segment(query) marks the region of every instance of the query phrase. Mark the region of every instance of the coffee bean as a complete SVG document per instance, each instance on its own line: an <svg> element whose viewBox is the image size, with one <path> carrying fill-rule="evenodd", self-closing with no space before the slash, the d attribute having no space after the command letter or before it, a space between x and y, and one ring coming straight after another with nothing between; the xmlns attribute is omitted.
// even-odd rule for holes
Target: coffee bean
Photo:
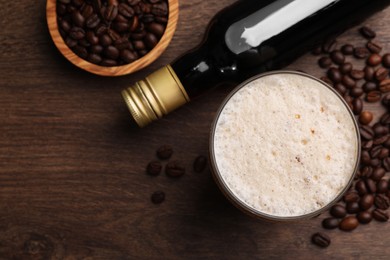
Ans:
<svg viewBox="0 0 390 260"><path fill-rule="evenodd" d="M66 45L71 48L75 47L78 43L77 40L72 39L74 38L69 37L68 36L65 40Z"/></svg>
<svg viewBox="0 0 390 260"><path fill-rule="evenodd" d="M380 180L377 184L377 193L381 194L382 193L386 193L388 190L389 183L388 180L384 179Z"/></svg>
<svg viewBox="0 0 390 260"><path fill-rule="evenodd" d="M100 64L102 60L101 56L97 54L91 53L89 54L88 55L87 60L92 63L96 64Z"/></svg>
<svg viewBox="0 0 390 260"><path fill-rule="evenodd" d="M334 229L338 227L339 225L339 220L337 218L333 218L331 217L329 218L325 218L322 222L322 226L326 229Z"/></svg>
<svg viewBox="0 0 390 260"><path fill-rule="evenodd" d="M145 45L143 41L136 40L138 41L133 41L133 45L135 50L139 50L137 51L143 50L145 49Z"/></svg>
<svg viewBox="0 0 390 260"><path fill-rule="evenodd" d="M328 235L327 235L323 233L320 232L313 234L312 239L312 243L320 247L325 248L329 246L331 242L331 240Z"/></svg>
<svg viewBox="0 0 390 260"><path fill-rule="evenodd" d="M348 91L348 90L343 84L339 83L338 83L334 85L334 89L339 93L342 95L346 94Z"/></svg>
<svg viewBox="0 0 390 260"><path fill-rule="evenodd" d="M164 2L163 2L159 4L155 4L152 6L151 13L157 16L166 16L168 13L168 7L166 3Z"/></svg>
<svg viewBox="0 0 390 260"><path fill-rule="evenodd" d="M379 168L375 168L373 171L372 175L370 176L373 181L378 181L382 179L385 174L385 169L384 169L380 167Z"/></svg>
<svg viewBox="0 0 390 260"><path fill-rule="evenodd" d="M138 16L133 16L129 25L130 25L130 32L134 32L138 27L139 25L139 21Z"/></svg>
<svg viewBox="0 0 390 260"><path fill-rule="evenodd" d="M364 69L364 79L367 81L372 81L374 80L375 70L373 67L367 66ZM367 82L365 83L369 83L371 82Z"/></svg>
<svg viewBox="0 0 390 260"><path fill-rule="evenodd" d="M79 40L84 38L85 36L85 32L82 28L78 27L74 27L70 30L69 35L69 36L75 40Z"/></svg>
<svg viewBox="0 0 390 260"><path fill-rule="evenodd" d="M129 24L126 22L118 22L113 24L113 28L118 32L125 32L129 30Z"/></svg>
<svg viewBox="0 0 390 260"><path fill-rule="evenodd" d="M66 32L69 32L71 30L71 26L69 22L65 20L61 20L59 24L62 29Z"/></svg>
<svg viewBox="0 0 390 260"><path fill-rule="evenodd" d="M352 191L347 192L344 196L343 199L343 200L345 203L352 202L357 202L359 200L359 196L356 192Z"/></svg>
<svg viewBox="0 0 390 260"><path fill-rule="evenodd" d="M118 13L118 6L116 5L108 5L108 6L104 8L103 14L103 18L107 21L113 21L116 17Z"/></svg>
<svg viewBox="0 0 390 260"><path fill-rule="evenodd" d="M381 222L385 222L388 221L389 217L389 216L386 211L379 209L375 209L372 213L374 219Z"/></svg>
<svg viewBox="0 0 390 260"><path fill-rule="evenodd" d="M390 92L390 79L388 78L383 80L379 83L379 90L383 93L385 93Z"/></svg>
<svg viewBox="0 0 390 260"><path fill-rule="evenodd" d="M363 165L370 165L371 161L371 157L369 152L365 150L364 149L361 153L360 163Z"/></svg>
<svg viewBox="0 0 390 260"><path fill-rule="evenodd" d="M344 75L342 78L342 84L346 87L350 89L354 88L356 85L356 81L349 76L348 75Z"/></svg>
<svg viewBox="0 0 390 260"><path fill-rule="evenodd" d="M158 37L162 37L163 34L165 30L165 27L162 25L158 23L154 22L152 23L151 23L147 26L147 30L148 30Z"/></svg>
<svg viewBox="0 0 390 260"><path fill-rule="evenodd" d="M390 53L385 53L387 54L383 55L382 60L382 65L386 68L390 68Z"/></svg>
<svg viewBox="0 0 390 260"><path fill-rule="evenodd" d="M389 138L389 136L388 135L384 136L378 137L373 140L373 145L380 145L385 143Z"/></svg>
<svg viewBox="0 0 390 260"><path fill-rule="evenodd" d="M367 60L367 64L371 66L376 66L380 64L381 64L382 60L382 57L378 54L374 53L369 56Z"/></svg>
<svg viewBox="0 0 390 260"><path fill-rule="evenodd" d="M380 81L384 80L388 77L389 71L386 69L382 67L378 68L375 72L375 76L376 80Z"/></svg>
<svg viewBox="0 0 390 260"><path fill-rule="evenodd" d="M360 196L362 196L368 193L365 183L363 180L360 180L356 182L355 187L356 190Z"/></svg>
<svg viewBox="0 0 390 260"><path fill-rule="evenodd" d="M330 214L334 217L337 218L341 218L345 217L347 213L345 207L342 206L338 204L333 206L332 206L330 210Z"/></svg>
<svg viewBox="0 0 390 260"><path fill-rule="evenodd" d="M332 64L332 62L330 58L326 57L323 57L319 59L318 62L319 66L322 68L329 68Z"/></svg>
<svg viewBox="0 0 390 260"><path fill-rule="evenodd" d="M363 103L361 99L359 98L355 98L357 99L354 99L352 103L353 107L353 113L356 115L362 114L361 113L363 109Z"/></svg>
<svg viewBox="0 0 390 260"><path fill-rule="evenodd" d="M329 53L333 51L336 47L336 43L335 39L331 38L329 39L328 39L323 43L322 47L322 51L325 53Z"/></svg>
<svg viewBox="0 0 390 260"><path fill-rule="evenodd" d="M374 203L377 208L384 210L388 209L390 206L390 200L386 195L382 194L377 194L375 197Z"/></svg>
<svg viewBox="0 0 390 260"><path fill-rule="evenodd" d="M128 18L129 18L133 17L135 13L133 8L130 6L124 3L120 3L122 4L119 4L118 10L120 14Z"/></svg>
<svg viewBox="0 0 390 260"><path fill-rule="evenodd" d="M91 53L98 54L102 52L104 48L102 47L104 46L98 45L92 45L90 49Z"/></svg>
<svg viewBox="0 0 390 260"><path fill-rule="evenodd" d="M368 93L377 89L377 85L373 82L367 82L363 84L362 88L364 91L364 92Z"/></svg>
<svg viewBox="0 0 390 260"><path fill-rule="evenodd" d="M144 39L145 39L145 45L150 49L152 49L157 45L158 41L158 40L155 35L151 33L147 33Z"/></svg>
<svg viewBox="0 0 390 260"><path fill-rule="evenodd" d="M380 137L388 134L389 132L389 128L382 125L378 123L374 125L373 129L376 136L376 137Z"/></svg>
<svg viewBox="0 0 390 260"><path fill-rule="evenodd" d="M207 158L204 156L197 156L193 164L193 168L195 172L201 172L206 168L207 164Z"/></svg>
<svg viewBox="0 0 390 260"><path fill-rule="evenodd" d="M366 101L370 103L374 103L380 101L381 97L381 92L379 91L370 91L368 94L367 92Z"/></svg>
<svg viewBox="0 0 390 260"><path fill-rule="evenodd" d="M376 191L376 183L371 179L366 179L365 182L366 187L368 192L371 193L375 193Z"/></svg>
<svg viewBox="0 0 390 260"><path fill-rule="evenodd" d="M347 62L348 63L344 63L339 66L339 69L342 74L348 74L352 71L353 67L351 63Z"/></svg>
<svg viewBox="0 0 390 260"><path fill-rule="evenodd" d="M333 85L333 82L327 77L324 76L320 78L320 79L329 85Z"/></svg>
<svg viewBox="0 0 390 260"><path fill-rule="evenodd" d="M361 97L364 93L364 90L360 87L356 87L352 89L351 88L349 95L350 93L351 97L357 98Z"/></svg>
<svg viewBox="0 0 390 260"><path fill-rule="evenodd" d="M117 66L118 64L116 60L108 59L103 59L101 63L101 65L110 67Z"/></svg>
<svg viewBox="0 0 390 260"><path fill-rule="evenodd" d="M174 177L175 178L180 177L185 174L185 168L181 165L179 161L170 161L166 166L165 170L166 174L170 177Z"/></svg>
<svg viewBox="0 0 390 260"><path fill-rule="evenodd" d="M366 26L364 26L360 28L359 31L361 34L363 36L368 39L372 39L376 37L376 35L375 31L374 31L370 28Z"/></svg>
<svg viewBox="0 0 390 260"><path fill-rule="evenodd" d="M372 140L374 137L374 131L369 126L363 125L362 126L361 125L359 129L360 131L361 137L365 140Z"/></svg>
<svg viewBox="0 0 390 260"><path fill-rule="evenodd" d="M371 212L367 211L364 211L359 213L358 212L357 217L358 221L362 224L366 224L370 223L373 217L372 216Z"/></svg>
<svg viewBox="0 0 390 260"><path fill-rule="evenodd" d="M360 200L359 202L359 206L362 210L366 210L371 208L373 206L374 202L374 196L371 194L365 194Z"/></svg>
<svg viewBox="0 0 390 260"><path fill-rule="evenodd" d="M152 203L157 204L162 204L160 203L164 202L165 198L165 193L161 191L157 191L155 192L151 195L151 199Z"/></svg>
<svg viewBox="0 0 390 260"><path fill-rule="evenodd" d="M376 146L372 148L370 152L371 159L372 158L378 158L382 148L381 146Z"/></svg>
<svg viewBox="0 0 390 260"><path fill-rule="evenodd" d="M354 51L354 47L353 46L349 44L346 44L341 47L341 52L345 55L352 55Z"/></svg>
<svg viewBox="0 0 390 260"><path fill-rule="evenodd" d="M86 4L80 9L81 11L81 13L84 18L87 19L93 14L94 14L94 10L92 6L88 4Z"/></svg>
<svg viewBox="0 0 390 260"><path fill-rule="evenodd" d="M355 229L359 224L359 223L356 217L352 216L348 216L341 221L339 225L339 229L345 231L351 231Z"/></svg>
<svg viewBox="0 0 390 260"><path fill-rule="evenodd" d="M359 122L364 125L368 125L373 119L373 114L371 112L367 111L363 111L363 113L362 111L359 117Z"/></svg>
<svg viewBox="0 0 390 260"><path fill-rule="evenodd" d="M330 53L330 57L334 63L340 65L344 63L345 59L345 57L341 51L335 50Z"/></svg>
<svg viewBox="0 0 390 260"><path fill-rule="evenodd" d="M75 25L79 27L83 27L85 22L85 18L82 15L78 10L75 10L72 14L72 20Z"/></svg>
<svg viewBox="0 0 390 260"><path fill-rule="evenodd" d="M351 214L355 214L359 212L360 210L359 203L357 202L348 202L346 205L346 207L347 213Z"/></svg>
<svg viewBox="0 0 390 260"><path fill-rule="evenodd" d="M86 36L86 38L90 44L95 45L97 45L99 43L99 39L95 34L93 31L87 31Z"/></svg>
<svg viewBox="0 0 390 260"><path fill-rule="evenodd" d="M390 149L390 138L388 138L383 144L383 146L389 149Z"/></svg>
<svg viewBox="0 0 390 260"><path fill-rule="evenodd" d="M123 60L128 63L129 63L137 59L136 55L134 53L127 49L125 49L120 52L120 55L122 59Z"/></svg>
<svg viewBox="0 0 390 260"><path fill-rule="evenodd" d="M374 167L379 167L381 164L381 160L377 158L373 159L372 159L370 163L371 166Z"/></svg>
<svg viewBox="0 0 390 260"><path fill-rule="evenodd" d="M147 172L149 175L156 176L160 174L162 169L162 166L160 162L156 161L153 161L149 163L147 167Z"/></svg>
<svg viewBox="0 0 390 260"><path fill-rule="evenodd" d="M343 97L345 101L352 111L353 107L352 103L353 101L353 97L347 94L346 94L344 95L343 96Z"/></svg>
<svg viewBox="0 0 390 260"><path fill-rule="evenodd" d="M365 75L364 71L360 70L353 69L350 73L350 75L353 79L358 80L363 79Z"/></svg>
<svg viewBox="0 0 390 260"><path fill-rule="evenodd" d="M374 143L374 141L372 140L368 141L363 141L361 147L363 150L367 150L371 149Z"/></svg>
<svg viewBox="0 0 390 260"><path fill-rule="evenodd" d="M339 70L335 68L330 68L328 71L328 75L329 79L333 81L335 83L341 82L342 76Z"/></svg>
<svg viewBox="0 0 390 260"><path fill-rule="evenodd" d="M368 49L369 49L371 53L380 53L382 49L382 46L378 43L374 41L369 41L366 46L367 48Z"/></svg>
<svg viewBox="0 0 390 260"><path fill-rule="evenodd" d="M368 57L370 53L367 48L363 47L357 47L354 49L354 53L353 53L355 58L360 59L364 59Z"/></svg>
<svg viewBox="0 0 390 260"><path fill-rule="evenodd" d="M359 177L363 179L365 179L370 178L373 172L373 168L369 166L367 166L363 167L360 171L360 173ZM368 151L363 151L366 152Z"/></svg>
<svg viewBox="0 0 390 260"><path fill-rule="evenodd" d="M386 108L390 108L390 94L386 94L382 99L382 103Z"/></svg>
<svg viewBox="0 0 390 260"><path fill-rule="evenodd" d="M112 40L111 38L108 34L104 34L100 36L99 39L99 43L103 46L108 46L112 44Z"/></svg>
<svg viewBox="0 0 390 260"><path fill-rule="evenodd" d="M173 152L173 150L172 146L168 145L163 145L157 149L156 154L159 159L164 160L168 159L172 156Z"/></svg>

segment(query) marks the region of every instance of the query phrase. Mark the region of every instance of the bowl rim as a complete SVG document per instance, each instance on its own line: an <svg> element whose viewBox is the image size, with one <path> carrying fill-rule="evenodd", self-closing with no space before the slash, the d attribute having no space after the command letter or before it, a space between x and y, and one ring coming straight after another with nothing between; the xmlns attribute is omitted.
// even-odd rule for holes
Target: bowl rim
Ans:
<svg viewBox="0 0 390 260"><path fill-rule="evenodd" d="M171 41L176 30L179 16L179 0L167 0L169 9L167 26L166 27L163 35L155 47L144 56L136 60L131 63L118 66L113 66L111 67L94 64L76 55L66 44L63 38L59 33L59 29L56 10L57 0L47 0L46 7L46 17L47 25L49 29L50 35L55 45L62 55L69 61L76 66L91 73L102 76L121 76L133 73L144 68L149 65L161 56L161 55L166 49Z"/></svg>
<svg viewBox="0 0 390 260"><path fill-rule="evenodd" d="M349 189L354 180L354 179L359 168L361 151L361 143L359 127L354 114L348 104L336 90L327 83L313 76L303 72L291 70L276 70L273 71L262 73L252 77L243 82L233 89L220 105L214 117L211 127L209 139L209 157L212 176L221 191L230 202L240 210L250 216L261 219L274 222L290 222L313 218L325 211L338 202ZM250 206L240 199L229 187L222 176L217 167L214 146L214 139L217 123L222 112L229 101L235 94L249 83L260 78L275 74L292 74L306 77L316 81L325 86L339 98L344 105L350 115L354 125L357 141L356 159L353 171L348 182L344 188L339 192L335 198L326 205L312 212L296 216L280 216L268 214Z"/></svg>

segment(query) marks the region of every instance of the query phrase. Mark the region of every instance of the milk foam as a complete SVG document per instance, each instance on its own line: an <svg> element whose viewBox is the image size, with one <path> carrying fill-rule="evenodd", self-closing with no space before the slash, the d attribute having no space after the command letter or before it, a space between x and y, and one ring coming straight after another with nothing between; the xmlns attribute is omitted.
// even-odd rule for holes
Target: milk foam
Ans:
<svg viewBox="0 0 390 260"><path fill-rule="evenodd" d="M237 198L255 210L275 216L299 216L313 212L332 202L349 182L357 160L358 138L353 119L342 101L329 89L313 79L295 74L284 73L268 75L251 82L234 94L221 112L216 125L214 140L214 147L216 166L225 183Z"/></svg>

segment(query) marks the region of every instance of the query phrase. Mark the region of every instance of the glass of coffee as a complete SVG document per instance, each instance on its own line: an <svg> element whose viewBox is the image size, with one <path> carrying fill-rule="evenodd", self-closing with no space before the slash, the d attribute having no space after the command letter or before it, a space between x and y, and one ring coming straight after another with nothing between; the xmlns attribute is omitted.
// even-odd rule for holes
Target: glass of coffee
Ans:
<svg viewBox="0 0 390 260"><path fill-rule="evenodd" d="M213 175L220 189L232 203L245 212L260 218L276 221L283 221L305 219L318 215L339 200L352 183L359 164L360 152L360 137L357 123L348 105L338 93L325 83L316 78L301 72L289 71L275 71L256 76L239 85L225 100L219 110L212 127L210 142L210 159Z"/></svg>

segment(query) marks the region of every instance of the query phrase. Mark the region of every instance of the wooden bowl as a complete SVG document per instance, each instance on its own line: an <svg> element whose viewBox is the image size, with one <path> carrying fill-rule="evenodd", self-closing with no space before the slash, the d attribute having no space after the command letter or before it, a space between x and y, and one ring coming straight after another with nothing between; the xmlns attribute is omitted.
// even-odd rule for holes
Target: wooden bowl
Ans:
<svg viewBox="0 0 390 260"><path fill-rule="evenodd" d="M110 67L97 65L89 62L79 57L65 44L64 40L60 34L57 21L56 4L57 0L47 0L46 10L47 22L50 34L56 46L63 55L72 63L82 69L95 74L105 76L121 76L135 72L147 66L158 58L162 54L169 44L175 32L177 24L179 11L179 5L178 0L168 0L169 10L168 22L164 34L156 46L144 56L131 63L119 66Z"/></svg>

